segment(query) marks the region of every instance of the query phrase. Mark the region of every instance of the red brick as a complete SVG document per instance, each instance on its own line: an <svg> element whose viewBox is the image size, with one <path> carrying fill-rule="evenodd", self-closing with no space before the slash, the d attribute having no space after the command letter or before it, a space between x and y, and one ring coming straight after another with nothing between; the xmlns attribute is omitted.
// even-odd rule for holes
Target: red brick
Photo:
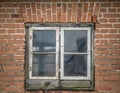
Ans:
<svg viewBox="0 0 120 93"><path fill-rule="evenodd" d="M50 21L55 22L57 21L56 17L58 17L56 15L52 15L52 20Z"/></svg>
<svg viewBox="0 0 120 93"><path fill-rule="evenodd" d="M82 15L82 19L81 22L86 22L86 15Z"/></svg>
<svg viewBox="0 0 120 93"><path fill-rule="evenodd" d="M120 7L120 3L113 3L113 7Z"/></svg>
<svg viewBox="0 0 120 93"><path fill-rule="evenodd" d="M103 35L101 34L97 34L96 33L95 38L103 38Z"/></svg>
<svg viewBox="0 0 120 93"><path fill-rule="evenodd" d="M107 40L100 40L101 44L103 43L108 44L109 41Z"/></svg>
<svg viewBox="0 0 120 93"><path fill-rule="evenodd" d="M86 3L82 6L84 6L83 15L87 15L88 7L88 3Z"/></svg>
<svg viewBox="0 0 120 93"><path fill-rule="evenodd" d="M107 9L102 8L101 7L100 12L107 12Z"/></svg>
<svg viewBox="0 0 120 93"><path fill-rule="evenodd" d="M12 37L9 35L0 35L0 39L6 39L4 38L9 39Z"/></svg>
<svg viewBox="0 0 120 93"><path fill-rule="evenodd" d="M115 19L109 19L109 22L114 23L112 22L117 22L117 20Z"/></svg>
<svg viewBox="0 0 120 93"><path fill-rule="evenodd" d="M117 7L117 12L120 12L120 9L118 8Z"/></svg>
<svg viewBox="0 0 120 93"><path fill-rule="evenodd" d="M114 28L120 28L120 24L114 24Z"/></svg>
<svg viewBox="0 0 120 93"><path fill-rule="evenodd" d="M120 54L120 50L112 50L111 52L112 54L116 54L119 55Z"/></svg>
<svg viewBox="0 0 120 93"><path fill-rule="evenodd" d="M89 2L96 2L98 0L89 0Z"/></svg>
<svg viewBox="0 0 120 93"><path fill-rule="evenodd" d="M25 36L23 35L12 35L12 38L15 39L25 39Z"/></svg>
<svg viewBox="0 0 120 93"><path fill-rule="evenodd" d="M96 24L96 27L99 28L112 28L112 24Z"/></svg>
<svg viewBox="0 0 120 93"><path fill-rule="evenodd" d="M114 45L114 48L120 48L120 45Z"/></svg>
<svg viewBox="0 0 120 93"><path fill-rule="evenodd" d="M109 40L109 43L118 43L119 45L120 41L120 40Z"/></svg>
<svg viewBox="0 0 120 93"><path fill-rule="evenodd" d="M99 11L99 7L101 7L99 5L101 4L97 3L96 4L94 12L94 15L97 15Z"/></svg>
<svg viewBox="0 0 120 93"><path fill-rule="evenodd" d="M103 70L109 71L113 69L113 67L111 66L96 66L96 70L104 71ZM103 64L104 64L104 63L103 62Z"/></svg>
<svg viewBox="0 0 120 93"><path fill-rule="evenodd" d="M111 3L101 3L101 7L111 7Z"/></svg>
<svg viewBox="0 0 120 93"><path fill-rule="evenodd" d="M101 31L99 32L104 33L109 33L109 30L107 29L101 29Z"/></svg>
<svg viewBox="0 0 120 93"><path fill-rule="evenodd" d="M103 17L106 18L119 18L120 16L120 14L104 14Z"/></svg>
<svg viewBox="0 0 120 93"><path fill-rule="evenodd" d="M47 10L47 21L50 22L51 22L51 10Z"/></svg>
<svg viewBox="0 0 120 93"><path fill-rule="evenodd" d="M3 81L11 81L13 77L9 77L5 76L4 77L0 77L0 80Z"/></svg>
<svg viewBox="0 0 120 93"><path fill-rule="evenodd" d="M107 22L107 19L100 19L101 24L103 22Z"/></svg>
<svg viewBox="0 0 120 93"><path fill-rule="evenodd" d="M37 11L37 21L39 22L43 21L41 19L41 12L39 8Z"/></svg>
<svg viewBox="0 0 120 93"><path fill-rule="evenodd" d="M5 13L6 11L6 9L0 9L1 14L2 12Z"/></svg>
<svg viewBox="0 0 120 93"><path fill-rule="evenodd" d="M20 28L20 24L4 24L3 27L6 28Z"/></svg>
<svg viewBox="0 0 120 93"><path fill-rule="evenodd" d="M106 34L105 33L104 38L120 38L120 34Z"/></svg>
<svg viewBox="0 0 120 93"><path fill-rule="evenodd" d="M31 4L32 8L32 14L36 14L36 4Z"/></svg>
<svg viewBox="0 0 120 93"><path fill-rule="evenodd" d="M96 45L95 48L101 49L105 49L108 48L106 49L113 48L113 46L112 45L102 44L98 44L100 45Z"/></svg>
<svg viewBox="0 0 120 93"><path fill-rule="evenodd" d="M27 15L30 15L28 16L27 17L27 21L29 22L33 21L33 19L32 14L30 9L27 9L26 13L27 11Z"/></svg>
<svg viewBox="0 0 120 93"><path fill-rule="evenodd" d="M103 80L103 76L96 76L95 79L98 80Z"/></svg>
<svg viewBox="0 0 120 93"><path fill-rule="evenodd" d="M61 22L66 22L66 15L64 14L65 15L62 14L61 18Z"/></svg>
<svg viewBox="0 0 120 93"><path fill-rule="evenodd" d="M14 22L19 23L23 23L24 22L23 18L18 18L14 20L16 21Z"/></svg>
<svg viewBox="0 0 120 93"><path fill-rule="evenodd" d="M6 34L6 30L0 30L0 34L3 35L1 34Z"/></svg>
<svg viewBox="0 0 120 93"><path fill-rule="evenodd" d="M0 19L0 23L5 23L5 19Z"/></svg>
<svg viewBox="0 0 120 93"><path fill-rule="evenodd" d="M11 66L4 66L4 70L10 70L8 71L14 70L12 71L19 70L23 70L23 66L19 66L13 65Z"/></svg>
<svg viewBox="0 0 120 93"><path fill-rule="evenodd" d="M78 2L78 0L70 0L73 2Z"/></svg>
<svg viewBox="0 0 120 93"><path fill-rule="evenodd" d="M35 14L33 15L32 16L33 19L32 22L37 22L37 15Z"/></svg>
<svg viewBox="0 0 120 93"><path fill-rule="evenodd" d="M56 6L56 4L52 4L52 13L56 13L57 4Z"/></svg>
<svg viewBox="0 0 120 93"><path fill-rule="evenodd" d="M110 51L108 50L102 50L101 52L102 56L104 54L110 54Z"/></svg>
<svg viewBox="0 0 120 93"><path fill-rule="evenodd" d="M110 33L117 33L117 29L110 29Z"/></svg>
<svg viewBox="0 0 120 93"><path fill-rule="evenodd" d="M105 87L100 86L95 88L97 89L95 90L102 90L100 91L105 90L107 91L112 90L112 87L105 86Z"/></svg>
<svg viewBox="0 0 120 93"><path fill-rule="evenodd" d="M66 4L62 4L62 13L66 14L64 13L66 13L66 8L67 10Z"/></svg>
<svg viewBox="0 0 120 93"><path fill-rule="evenodd" d="M46 5L44 4L42 4L42 13L45 14L46 12Z"/></svg>
<svg viewBox="0 0 120 93"><path fill-rule="evenodd" d="M108 12L116 12L116 8L108 8Z"/></svg>
<svg viewBox="0 0 120 93"><path fill-rule="evenodd" d="M77 4L72 4L72 13L73 15L77 14Z"/></svg>
<svg viewBox="0 0 120 93"><path fill-rule="evenodd" d="M118 81L120 80L120 76L116 76L112 75L113 76L109 76L103 77L105 78L103 79L108 81L110 80L113 81L111 80Z"/></svg>
<svg viewBox="0 0 120 93"><path fill-rule="evenodd" d="M76 16L77 15L72 15L71 18L72 16L71 22L76 22L77 21L76 18L77 20Z"/></svg>
<svg viewBox="0 0 120 93"><path fill-rule="evenodd" d="M24 56L14 56L13 59L16 60L24 60Z"/></svg>
<svg viewBox="0 0 120 93"><path fill-rule="evenodd" d="M80 9L78 9L77 21L80 22L81 22L82 12L82 10ZM87 20L90 22L91 21L91 17ZM68 16L70 16L69 14ZM89 12L89 14L90 14L90 13Z"/></svg>
<svg viewBox="0 0 120 93"><path fill-rule="evenodd" d="M7 23L14 23L15 22L14 19L7 19Z"/></svg>
<svg viewBox="0 0 120 93"><path fill-rule="evenodd" d="M61 9L57 9L57 22L61 22Z"/></svg>
<svg viewBox="0 0 120 93"><path fill-rule="evenodd" d="M22 77L13 77L13 80L24 80L24 76L20 76Z"/></svg>
<svg viewBox="0 0 120 93"><path fill-rule="evenodd" d="M10 14L0 14L0 18L10 18Z"/></svg>
<svg viewBox="0 0 120 93"><path fill-rule="evenodd" d="M43 22L47 22L47 16L46 15L42 15L41 19L42 21Z"/></svg>
<svg viewBox="0 0 120 93"><path fill-rule="evenodd" d="M67 22L71 22L72 13L71 9L68 9L67 20Z"/></svg>
<svg viewBox="0 0 120 93"><path fill-rule="evenodd" d="M9 4L3 4L3 7L8 7L6 8L14 7L14 8L19 6L17 4L13 4L7 3Z"/></svg>
<svg viewBox="0 0 120 93"><path fill-rule="evenodd" d="M89 0L80 0L80 2L87 2Z"/></svg>

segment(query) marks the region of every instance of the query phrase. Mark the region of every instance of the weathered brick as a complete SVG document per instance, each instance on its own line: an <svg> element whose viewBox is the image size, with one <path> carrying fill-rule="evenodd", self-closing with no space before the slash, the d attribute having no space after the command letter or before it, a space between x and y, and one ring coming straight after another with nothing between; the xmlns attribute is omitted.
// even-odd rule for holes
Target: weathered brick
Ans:
<svg viewBox="0 0 120 93"><path fill-rule="evenodd" d="M120 16L120 14L104 14L103 17L106 18L119 18Z"/></svg>
<svg viewBox="0 0 120 93"><path fill-rule="evenodd" d="M101 7L111 7L111 3L103 3L102 2Z"/></svg>
<svg viewBox="0 0 120 93"><path fill-rule="evenodd" d="M114 24L114 28L120 28L120 24Z"/></svg>
<svg viewBox="0 0 120 93"><path fill-rule="evenodd" d="M120 3L113 3L113 7L120 7Z"/></svg>
<svg viewBox="0 0 120 93"><path fill-rule="evenodd" d="M96 24L96 27L99 28L112 28L112 24Z"/></svg>

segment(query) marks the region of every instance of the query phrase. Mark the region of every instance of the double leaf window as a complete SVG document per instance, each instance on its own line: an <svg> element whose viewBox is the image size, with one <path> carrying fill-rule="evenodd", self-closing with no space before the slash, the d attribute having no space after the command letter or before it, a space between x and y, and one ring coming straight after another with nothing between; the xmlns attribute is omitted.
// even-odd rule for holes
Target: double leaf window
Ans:
<svg viewBox="0 0 120 93"><path fill-rule="evenodd" d="M26 62L27 60L26 69L27 69L26 74L27 72L26 79L26 88L29 89L73 89L77 90L84 89L92 89L93 87L93 37L93 24L81 24L53 24L45 25L47 24L32 24L28 23L27 25L26 23L27 31L27 46L26 51L27 49Z"/></svg>

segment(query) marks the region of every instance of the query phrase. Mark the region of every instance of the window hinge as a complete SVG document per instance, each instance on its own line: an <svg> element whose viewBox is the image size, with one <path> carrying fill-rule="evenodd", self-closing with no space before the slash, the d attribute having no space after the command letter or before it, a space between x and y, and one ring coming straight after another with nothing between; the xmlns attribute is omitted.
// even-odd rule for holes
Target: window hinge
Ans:
<svg viewBox="0 0 120 93"><path fill-rule="evenodd" d="M62 70L59 68L58 71L59 72Z"/></svg>
<svg viewBox="0 0 120 93"><path fill-rule="evenodd" d="M33 70L32 69L31 65L29 68L29 71Z"/></svg>
<svg viewBox="0 0 120 93"><path fill-rule="evenodd" d="M32 36L30 34L30 39L32 39Z"/></svg>

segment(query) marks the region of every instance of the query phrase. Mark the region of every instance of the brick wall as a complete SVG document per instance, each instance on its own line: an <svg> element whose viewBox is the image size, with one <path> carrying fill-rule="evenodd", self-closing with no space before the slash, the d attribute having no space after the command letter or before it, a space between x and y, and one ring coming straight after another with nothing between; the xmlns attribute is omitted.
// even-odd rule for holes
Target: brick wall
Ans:
<svg viewBox="0 0 120 93"><path fill-rule="evenodd" d="M27 22L81 22L92 22L96 23L95 36L95 47L94 45L95 54L94 52L95 58L95 91L89 92L91 91L81 91L78 93L119 93L120 87L120 0L0 0L0 93L42 93L42 91L26 91L24 87L24 82L25 78L24 73L25 72L24 67L25 62L24 58L25 50L25 28L24 23ZM50 91L46 93L55 93L59 92L66 93L77 93L77 91Z"/></svg>

